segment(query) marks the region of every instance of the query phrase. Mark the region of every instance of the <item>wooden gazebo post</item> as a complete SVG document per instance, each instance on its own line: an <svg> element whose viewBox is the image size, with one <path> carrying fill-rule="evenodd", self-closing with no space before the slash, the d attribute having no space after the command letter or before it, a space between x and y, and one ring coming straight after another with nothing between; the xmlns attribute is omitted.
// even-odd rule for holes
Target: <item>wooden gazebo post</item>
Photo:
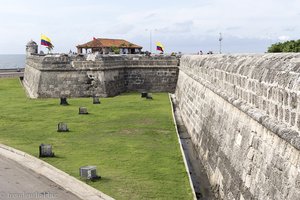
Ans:
<svg viewBox="0 0 300 200"><path fill-rule="evenodd" d="M82 48L81 47L77 47L77 52L78 54L82 54Z"/></svg>

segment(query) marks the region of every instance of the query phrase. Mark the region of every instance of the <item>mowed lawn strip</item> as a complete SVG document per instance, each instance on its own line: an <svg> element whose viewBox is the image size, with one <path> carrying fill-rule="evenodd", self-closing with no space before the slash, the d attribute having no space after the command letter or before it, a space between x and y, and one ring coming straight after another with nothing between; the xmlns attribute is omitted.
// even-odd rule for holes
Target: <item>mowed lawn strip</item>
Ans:
<svg viewBox="0 0 300 200"><path fill-rule="evenodd" d="M41 143L53 145L53 151L57 157L51 158L43 158L43 160L79 179L79 167L87 165L97 165L97 173L102 176L101 180L94 182L89 181L88 184L117 199L192 199L192 195L177 139L167 93L155 93L153 101L142 99L138 93L128 93L112 98L102 98L100 105L92 105L92 98L76 98L68 99L70 106L59 106L59 99L28 99L18 79L0 79L0 128L0 142L21 150L38 157L38 148ZM70 132L66 133L57 133L57 125L60 121L68 124ZM79 106L86 106L90 115L78 115Z"/></svg>

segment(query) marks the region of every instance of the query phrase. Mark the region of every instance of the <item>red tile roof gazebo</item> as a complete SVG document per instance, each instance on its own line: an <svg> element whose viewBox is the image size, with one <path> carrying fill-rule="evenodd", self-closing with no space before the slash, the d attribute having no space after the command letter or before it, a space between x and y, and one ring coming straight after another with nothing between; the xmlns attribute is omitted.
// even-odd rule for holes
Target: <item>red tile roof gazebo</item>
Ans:
<svg viewBox="0 0 300 200"><path fill-rule="evenodd" d="M119 50L120 54L131 54L140 53L143 47L140 46L127 41L123 39L116 39L98 38L94 38L93 40L86 43L85 44L77 45L77 52L79 53L83 53L83 49L85 49L87 53L89 48L93 54L93 52L99 52L103 54L107 54L110 52L114 52L115 49Z"/></svg>

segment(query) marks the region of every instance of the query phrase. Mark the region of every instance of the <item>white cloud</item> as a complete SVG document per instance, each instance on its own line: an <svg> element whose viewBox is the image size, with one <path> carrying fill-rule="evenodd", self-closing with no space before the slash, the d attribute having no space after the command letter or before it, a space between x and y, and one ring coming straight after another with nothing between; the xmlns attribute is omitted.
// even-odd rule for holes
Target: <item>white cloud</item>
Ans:
<svg viewBox="0 0 300 200"><path fill-rule="evenodd" d="M281 35L283 36L280 36L277 38L281 41L286 41L290 39L290 37L285 35Z"/></svg>
<svg viewBox="0 0 300 200"><path fill-rule="evenodd" d="M194 51L203 46L208 49L217 49L218 44L217 39L220 31L224 35L224 44L229 47L228 52L237 51L244 51L261 52L272 42L277 42L278 40L299 39L300 28L296 19L299 17L300 0L289 0L289 4L281 0L245 0L241 1L235 0L192 0L168 2L155 0L149 1L141 1L133 0L129 2L119 1L110 2L94 0L78 1L80 0L66 1L53 0L43 5L39 0L0 0L0 53L22 53L27 40L39 40L39 36L42 32L49 35L55 44L56 51L67 51L76 45L87 41L94 37L117 37L127 39L142 45L147 49L149 45L149 33L144 29L158 29L153 34L153 41L159 40L172 48L166 48L172 51L183 49L188 52ZM237 41L244 45L236 44Z"/></svg>
<svg viewBox="0 0 300 200"><path fill-rule="evenodd" d="M114 24L114 25L109 28L109 29L105 31L105 34L110 35L108 34L118 35L122 35L130 33L130 31L134 29L135 27L133 25L129 24Z"/></svg>
<svg viewBox="0 0 300 200"><path fill-rule="evenodd" d="M190 32L195 28L194 25L193 21L184 21L186 22L181 22L172 24L168 24L168 26L158 29L159 32L164 33L174 34L175 32L175 34L182 33L188 33Z"/></svg>

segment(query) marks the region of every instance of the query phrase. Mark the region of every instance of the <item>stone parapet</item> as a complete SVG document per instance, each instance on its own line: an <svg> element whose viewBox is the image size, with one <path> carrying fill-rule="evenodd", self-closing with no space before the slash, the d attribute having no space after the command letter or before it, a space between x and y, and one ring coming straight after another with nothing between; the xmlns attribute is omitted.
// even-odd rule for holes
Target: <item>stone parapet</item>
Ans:
<svg viewBox="0 0 300 200"><path fill-rule="evenodd" d="M281 129L290 128L290 133L295 136L299 136L291 130L300 131L300 54L268 54L258 55L235 55L198 56L182 57L180 69L194 79L202 83L221 96L247 113L259 122L264 124L275 133L284 134ZM286 138L300 150L300 141Z"/></svg>

